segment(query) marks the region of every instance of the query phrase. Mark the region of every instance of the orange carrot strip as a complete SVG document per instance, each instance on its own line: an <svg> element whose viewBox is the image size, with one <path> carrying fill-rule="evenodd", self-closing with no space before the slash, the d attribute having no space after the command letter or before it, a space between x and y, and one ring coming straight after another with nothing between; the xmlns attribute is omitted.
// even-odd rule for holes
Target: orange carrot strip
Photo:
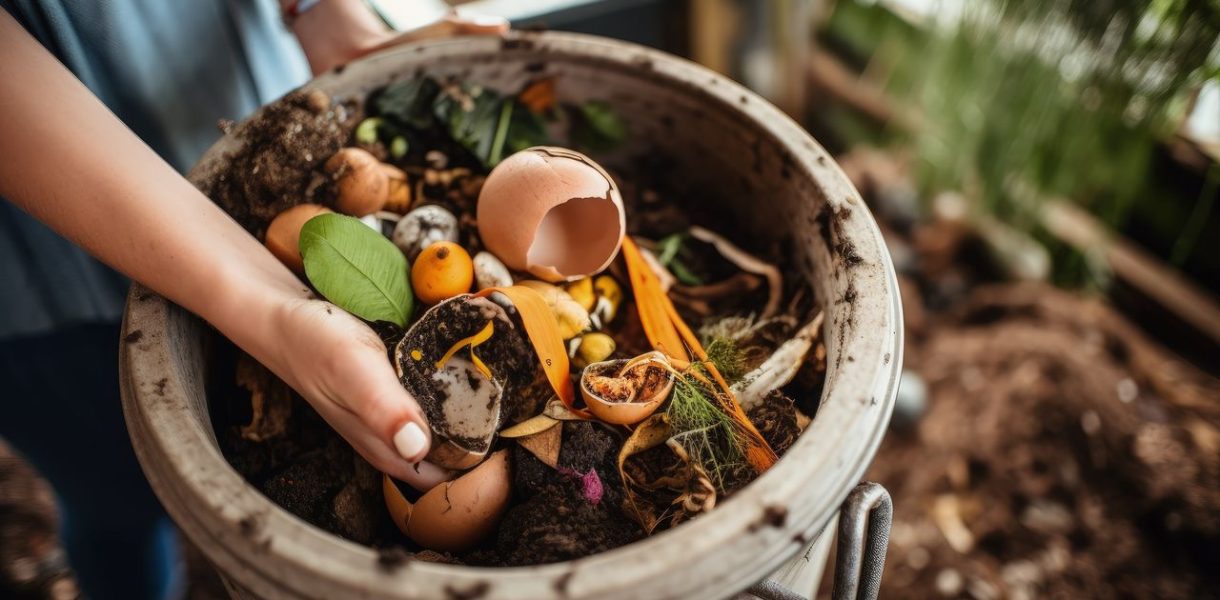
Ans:
<svg viewBox="0 0 1220 600"><path fill-rule="evenodd" d="M659 280L642 257L638 248L632 239L628 236L623 239L622 252L628 271L635 298L637 309L646 334L654 348L673 358L685 361L690 358L679 334L660 301L661 298L666 298Z"/></svg>
<svg viewBox="0 0 1220 600"><path fill-rule="evenodd" d="M643 259L638 248L630 237L625 237L622 247L642 325L653 347L678 360L688 360L693 356L704 363L715 380L722 394L716 394L719 407L736 421L750 442L746 454L747 459L755 470L761 473L774 464L778 457L747 417L732 393L729 385L708 358L697 337L684 321L661 286L659 279Z"/></svg>

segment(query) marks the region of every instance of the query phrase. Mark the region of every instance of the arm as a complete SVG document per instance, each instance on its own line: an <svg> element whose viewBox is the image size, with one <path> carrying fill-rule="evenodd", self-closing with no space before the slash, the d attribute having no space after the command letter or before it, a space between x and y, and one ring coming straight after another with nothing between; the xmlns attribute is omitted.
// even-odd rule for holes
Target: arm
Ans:
<svg viewBox="0 0 1220 600"><path fill-rule="evenodd" d="M5 12L0 10L0 167L0 194L110 265L202 317L297 390L376 468L424 488L445 476L441 470L421 461L430 443L429 430L418 406L399 384L378 337L359 320L312 297L308 289L253 238L155 154Z"/></svg>

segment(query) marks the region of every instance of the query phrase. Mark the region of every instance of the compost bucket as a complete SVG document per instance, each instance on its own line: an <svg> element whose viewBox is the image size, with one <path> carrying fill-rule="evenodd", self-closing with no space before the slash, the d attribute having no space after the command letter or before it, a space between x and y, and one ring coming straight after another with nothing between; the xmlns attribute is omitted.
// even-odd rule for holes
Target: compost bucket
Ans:
<svg viewBox="0 0 1220 600"><path fill-rule="evenodd" d="M614 104L631 129L627 147L604 159L607 164L646 153L665 158L675 176L722 191L716 197L741 227L741 234L791 240L797 271L786 275L805 280L824 309L828 370L820 407L810 427L775 467L710 512L674 529L612 551L569 562L522 568L479 568L411 561L388 565L374 551L311 526L277 506L244 481L222 456L209 417L205 387L208 339L215 334L191 314L137 285L128 299L122 359L124 409L135 448L153 488L179 526L220 571L236 597L341 599L354 598L716 598L744 591L795 558L798 562L836 515L872 459L887 427L901 362L901 315L893 268L875 223L855 190L827 153L788 117L743 87L692 63L645 48L590 36L558 33L512 33L508 37L436 41L388 50L308 83L339 99L358 98L392 80L424 73L440 77L451 75L498 89L516 89L539 72L557 75L557 94L575 101L598 99ZM227 158L239 145L240 124L209 151L189 176L197 186L227 170ZM846 571L859 570L858 555L843 551ZM774 594L778 588L763 585L758 593Z"/></svg>

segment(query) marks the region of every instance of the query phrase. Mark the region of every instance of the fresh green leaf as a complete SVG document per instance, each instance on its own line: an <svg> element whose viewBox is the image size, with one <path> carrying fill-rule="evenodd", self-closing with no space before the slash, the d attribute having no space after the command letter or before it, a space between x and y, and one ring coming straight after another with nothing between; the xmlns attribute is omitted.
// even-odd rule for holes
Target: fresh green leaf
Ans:
<svg viewBox="0 0 1220 600"><path fill-rule="evenodd" d="M439 95L440 86L434 79L421 77L406 81L395 82L387 86L373 101L373 108L378 115L402 125L424 130L433 124L433 106Z"/></svg>
<svg viewBox="0 0 1220 600"><path fill-rule="evenodd" d="M675 259L671 261L668 267L679 282L685 285L696 286L703 285L704 281L700 277L695 274L681 262Z"/></svg>
<svg viewBox="0 0 1220 600"><path fill-rule="evenodd" d="M627 128L625 124L614 110L608 103L597 101L591 101L575 107L576 116L573 120L572 135L573 142L580 146L596 152L605 152L613 149L621 143L627 136Z"/></svg>
<svg viewBox="0 0 1220 600"><path fill-rule="evenodd" d="M657 256L658 262L664 266L668 266L674 259L680 250L685 237L685 233L679 232L665 237L658 242L658 251Z"/></svg>
<svg viewBox="0 0 1220 600"><path fill-rule="evenodd" d="M405 156L409 148L409 146L406 138L402 136L395 136L391 141L389 150L390 156L393 160L400 160Z"/></svg>
<svg viewBox="0 0 1220 600"><path fill-rule="evenodd" d="M542 116L529 110L517 102L515 108L512 112L506 143L509 153L514 153L531 147L556 145L547 132L547 126Z"/></svg>
<svg viewBox="0 0 1220 600"><path fill-rule="evenodd" d="M489 90L473 90L463 87L453 92L447 91L438 95L433 106L433 115L448 131L453 140L462 145L484 164L488 164L502 107L500 96Z"/></svg>
<svg viewBox="0 0 1220 600"><path fill-rule="evenodd" d="M502 103L502 108L499 117L487 164L493 167L499 163L502 158L508 131L512 116L514 105L514 101L507 100Z"/></svg>
<svg viewBox="0 0 1220 600"><path fill-rule="evenodd" d="M302 228L299 245L308 279L326 299L343 309L367 321L389 321L403 328L411 317L414 301L408 278L408 261L394 244L357 219L337 214L323 214L309 220Z"/></svg>

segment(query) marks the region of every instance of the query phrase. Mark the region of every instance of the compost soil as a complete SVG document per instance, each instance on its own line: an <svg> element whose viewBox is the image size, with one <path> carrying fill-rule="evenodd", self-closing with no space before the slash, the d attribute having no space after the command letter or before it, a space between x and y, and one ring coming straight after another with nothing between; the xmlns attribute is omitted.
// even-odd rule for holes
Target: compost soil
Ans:
<svg viewBox="0 0 1220 600"><path fill-rule="evenodd" d="M1002 285L975 288L954 309L932 316L911 333L906 363L926 380L930 407L915 427L890 433L867 477L885 484L895 499L895 518L884 584L887 598L1081 598L1216 598L1220 582L1220 383L1173 357L1100 301L1071 295L1043 285Z"/></svg>
<svg viewBox="0 0 1220 600"><path fill-rule="evenodd" d="M219 339L213 350L209 379L210 409L222 451L231 464L268 498L310 523L356 542L383 548L406 547L416 559L482 565L527 565L567 560L608 550L642 538L646 533L623 511L624 489L615 461L623 436L608 425L564 422L558 468L551 468L511 440L498 440L496 447L512 447L513 501L494 538L475 550L457 556L420 550L399 534L384 508L379 474L328 427L313 409L259 364ZM333 205L334 189L321 168L327 158L344 145L361 112L358 105L336 102L318 92L297 92L267 107L239 133L245 147L230 157L230 169L216 176L208 193L250 231L260 237L271 217L301 201ZM475 165L451 143L437 146L444 152L425 153L415 144L399 164L418 182L414 192L460 215L463 244L474 248L473 207L482 179ZM528 352L517 313L510 305L505 308L513 323L480 347L480 357L506 375L502 421L515 423L538 413L542 407L519 400L549 396L547 380ZM476 332L486 321L484 313L459 302L442 311L430 311L405 335L407 351L396 356L405 386L429 394L430 385L412 365L413 360L434 364L453 343ZM659 236L658 227L683 228L689 224L684 210L667 208L701 195L667 186L662 177L626 177L616 173L617 180L643 182L624 191L629 215L656 215L640 227ZM799 433L792 401L779 394L760 406L757 425L783 452ZM691 243L679 258L711 282L737 271L708 245ZM756 283L748 293L725 294L716 311L754 307L765 301L765 289ZM620 339L645 339L629 302L609 329ZM467 173L442 182L429 154L443 154L449 166ZM374 325L391 350L404 335L400 329ZM682 311L696 324L708 315L711 304L684 306ZM784 255L774 246L764 254L774 261ZM641 163L641 172L656 175L658 166ZM813 299L803 296L801 310L808 311ZM411 358L411 350L420 350L420 359Z"/></svg>
<svg viewBox="0 0 1220 600"><path fill-rule="evenodd" d="M906 325L905 366L926 384L926 396L908 382L899 396L892 427L866 477L886 485L894 499L895 513L883 587L886 598L1216 598L1220 588L1220 379L1220 363L1190 365L1151 339L1136 315L1121 315L1101 298L1063 291L1042 283L1004 283L1004 263L966 222L922 215L909 166L899 157L876 151L854 151L839 160L880 221L898 272Z"/></svg>

